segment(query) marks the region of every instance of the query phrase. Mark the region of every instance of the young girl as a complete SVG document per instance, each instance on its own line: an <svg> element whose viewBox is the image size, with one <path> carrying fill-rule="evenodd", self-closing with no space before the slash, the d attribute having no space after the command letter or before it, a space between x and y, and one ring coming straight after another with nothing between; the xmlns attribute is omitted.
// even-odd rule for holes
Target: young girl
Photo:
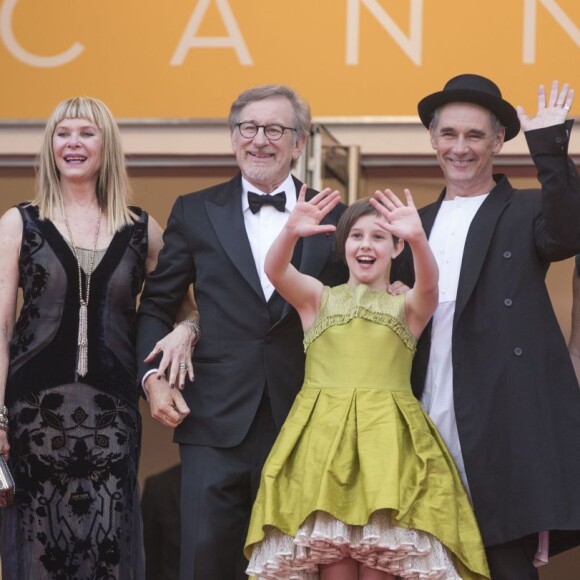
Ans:
<svg viewBox="0 0 580 580"><path fill-rule="evenodd" d="M478 529L467 496L450 455L438 433L412 394L409 377L415 344L434 311L438 297L438 270L409 191L405 190L406 206L390 190L375 193L377 199L361 200L347 208L335 232L337 252L350 268L349 283L335 288L324 287L318 280L298 272L290 263L295 242L303 236L332 232L335 227L319 223L339 201L339 193L326 189L307 202L303 186L293 213L267 255L265 271L278 291L298 311L305 331L306 369L304 384L264 467L247 538L246 554L250 561L247 572L260 579L385 580L397 577L421 579L479 579L490 578ZM401 252L405 241L412 247L417 283L405 296L391 296L387 292L391 260Z"/></svg>

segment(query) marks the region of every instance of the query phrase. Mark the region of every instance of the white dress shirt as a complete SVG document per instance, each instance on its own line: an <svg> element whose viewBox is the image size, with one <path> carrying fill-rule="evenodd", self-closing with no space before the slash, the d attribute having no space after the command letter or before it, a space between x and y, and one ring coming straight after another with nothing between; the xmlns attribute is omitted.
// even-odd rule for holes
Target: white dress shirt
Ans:
<svg viewBox="0 0 580 580"><path fill-rule="evenodd" d="M279 211L271 205L264 205L255 215L249 208L247 192L251 191L264 196L266 194L255 187L242 177L242 207L245 226L259 277L266 300L270 298L274 291L274 288L264 271L264 264L267 252L275 239L279 235L296 203L297 197L295 184L290 174L270 195L274 195L280 192L284 191L286 195L286 208L284 212Z"/></svg>
<svg viewBox="0 0 580 580"><path fill-rule="evenodd" d="M435 256L439 269L439 304L433 317L430 355L425 387L420 403L436 425L447 445L455 461L465 486L469 490L458 433L454 408L452 352L452 337L453 323L459 278L467 234L472 221L488 194L472 197L457 197L452 200L443 201L436 218L429 239L429 244Z"/></svg>

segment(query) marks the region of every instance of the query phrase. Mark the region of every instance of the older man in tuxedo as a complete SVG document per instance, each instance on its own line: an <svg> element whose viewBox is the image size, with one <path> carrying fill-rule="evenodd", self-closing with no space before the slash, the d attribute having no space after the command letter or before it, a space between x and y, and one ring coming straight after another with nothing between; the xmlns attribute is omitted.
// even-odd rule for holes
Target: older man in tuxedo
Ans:
<svg viewBox="0 0 580 580"><path fill-rule="evenodd" d="M172 329L180 303L189 285L193 284L204 336L195 320L190 323L196 345L193 356L194 381L186 381L184 391L173 387L157 369L159 361L141 369L153 416L175 430L174 439L180 446L182 465L182 525L181 580L232 580L245 578L242 551L249 516L264 461L300 387L304 371L303 334L297 313L279 296L264 273L263 266L268 248L284 225L302 184L289 173L305 147L310 125L310 107L289 86L266 85L244 91L232 105L229 116L232 147L241 172L231 181L178 198L171 212L158 265L146 282L139 312L138 351L142 360L151 352L157 342ZM296 251L292 262L301 270L332 286L346 281L345 267L332 258L333 235L321 235L303 240ZM339 205L325 220L335 224L345 207ZM180 360L180 371L185 371L192 362Z"/></svg>
<svg viewBox="0 0 580 580"><path fill-rule="evenodd" d="M424 98L419 104L419 116L427 128L447 185L436 202L419 211L439 266L439 304L431 324L421 338L413 365L413 388L447 442L472 497L475 512L482 534L493 580L530 580L539 578L533 562L547 558L548 548L554 554L580 542L580 504L577 485L580 480L580 393L560 328L553 311L544 279L550 263L580 252L580 179L567 151L571 124L565 121L573 99L573 90L555 83L547 96L540 86L537 116L530 117L504 100L497 85L480 75L464 74L450 80L443 89ZM521 123L542 189L515 190L505 175L493 174L493 160L506 141L518 135ZM394 266L392 275L412 285L411 261L404 259Z"/></svg>

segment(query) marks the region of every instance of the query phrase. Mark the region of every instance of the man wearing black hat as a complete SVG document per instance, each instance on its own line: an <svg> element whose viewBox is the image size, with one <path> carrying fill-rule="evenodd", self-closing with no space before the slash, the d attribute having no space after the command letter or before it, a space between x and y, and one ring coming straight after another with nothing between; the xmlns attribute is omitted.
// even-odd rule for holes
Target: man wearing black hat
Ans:
<svg viewBox="0 0 580 580"><path fill-rule="evenodd" d="M545 286L545 276L550 263L580 253L580 180L567 152L571 124L565 121L573 99L573 91L554 82L547 100L543 87L539 87L539 111L532 119L503 100L498 86L479 75L464 74L450 80L441 91L428 96L419 103L419 115L429 134L447 184L436 203L421 210L421 217L440 270L440 304L418 347L412 375L414 390L447 442L473 500L494 580L538 579L534 561L559 552L580 543L580 393L568 353ZM499 153L505 141L517 136L521 122L542 189L514 190L505 175L492 173L493 157ZM393 278L413 284L410 257L393 266Z"/></svg>

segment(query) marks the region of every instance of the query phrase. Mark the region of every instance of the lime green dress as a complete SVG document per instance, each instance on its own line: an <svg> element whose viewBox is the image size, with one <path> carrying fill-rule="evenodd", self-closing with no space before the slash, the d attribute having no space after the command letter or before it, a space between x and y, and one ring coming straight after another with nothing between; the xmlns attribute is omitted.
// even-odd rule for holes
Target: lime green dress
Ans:
<svg viewBox="0 0 580 580"><path fill-rule="evenodd" d="M248 532L245 552L250 561L247 573L261 579L318 579L318 564L335 562L347 556L369 566L405 578L472 579L490 578L483 547L470 502L446 445L410 390L410 372L416 342L406 326L404 296L394 297L362 285L351 287L324 288L318 317L305 334L306 364L305 381L265 465Z"/></svg>

